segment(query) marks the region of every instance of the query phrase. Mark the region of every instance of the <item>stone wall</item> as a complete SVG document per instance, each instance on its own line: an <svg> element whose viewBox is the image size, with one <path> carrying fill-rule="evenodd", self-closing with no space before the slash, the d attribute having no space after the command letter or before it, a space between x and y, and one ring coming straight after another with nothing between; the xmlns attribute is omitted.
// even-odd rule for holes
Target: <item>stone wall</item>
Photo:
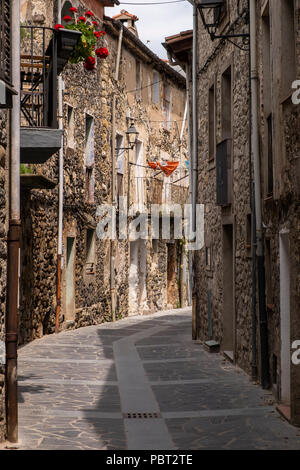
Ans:
<svg viewBox="0 0 300 470"><path fill-rule="evenodd" d="M178 128L174 122L167 131L162 124L165 119L162 108L163 80L172 88L173 102L170 119L182 126L185 103L185 81L162 62L158 66L162 75L160 85L160 101L152 104L151 86L153 67L147 54L125 37L122 49L119 82L114 79L119 31L117 24L111 26L109 21L99 26L107 32L106 36L98 44L108 48L110 54L106 60L98 59L95 72L84 71L83 64L74 65L68 64L63 72L64 91L63 98L64 130L64 209L63 232L62 305L59 329L74 328L111 321L110 258L112 247L109 240L96 240L93 261L93 272L88 272L87 245L88 231L95 230L100 218L96 216L97 207L111 202L112 166L112 149L116 144L112 140L112 94L116 93L116 132L123 137L123 147L127 146L126 131L130 123L126 117L131 117L140 133L139 138L143 145L143 165L150 158L166 156L170 159L180 158L182 164L187 157L187 136L180 142ZM20 310L20 342L26 342L55 331L58 215L58 185L52 190L32 190L23 193L22 202L23 235ZM152 257L151 242L147 242L146 267L146 312L167 307L166 293L167 273L166 241L160 241L157 257ZM115 249L116 319L128 315L129 305L129 283L130 245L127 240L117 240ZM91 192L87 191L86 154L86 114L93 118L94 128L94 164L92 170L94 184ZM33 166L33 171L44 175L58 183L58 155L54 155L46 164ZM124 152L123 194L128 194L128 155L131 162L135 163L135 152ZM136 60L141 62L141 73L142 83L147 85L137 98L136 89ZM176 187L178 202L183 203L187 182L182 187ZM130 196L135 183L135 171L131 170ZM80 14L86 12L86 5L75 2ZM153 170L145 170L143 177L152 176ZM70 293L70 286L74 282L74 299ZM147 186L145 177L145 203L147 203ZM45 19L45 24L50 25L51 15ZM70 260L74 252L74 265Z"/></svg>
<svg viewBox="0 0 300 470"><path fill-rule="evenodd" d="M197 322L198 334L202 341L209 339L208 306L209 291L211 295L211 316L212 338L221 343L221 347L233 351L236 362L248 372L251 372L251 262L246 245L246 225L247 215L250 211L249 166L249 69L248 52L240 50L228 42L218 45L218 41L212 42L199 17L199 77L198 88L199 130L199 173L198 202L205 205L205 248L196 254L195 269L197 300ZM216 205L216 149L213 160L209 158L209 90L213 85L215 94L215 110L210 112L215 114L215 148L225 137L222 131L222 75L231 65L231 126L232 148L231 154L232 184L232 204L222 207ZM229 1L229 7L221 24L220 32L227 29L241 14L241 19L234 32L248 32L242 18L243 7L242 2ZM233 259L225 261L224 248L223 232L227 226L232 227ZM225 294L229 294L226 284L226 273L228 269L232 272L233 284L231 292L231 307L226 307ZM226 346L225 329L228 329L228 322L225 318L225 310L232 310L230 332L231 347ZM211 262L207 262L208 251Z"/></svg>
<svg viewBox="0 0 300 470"><path fill-rule="evenodd" d="M0 110L0 115L0 442L4 440L5 436L5 326L6 304L6 278L7 256L7 245L6 241L8 225L8 215L7 211L8 205L8 126L8 112Z"/></svg>
<svg viewBox="0 0 300 470"><path fill-rule="evenodd" d="M286 365L281 364L281 348L282 334L280 326L281 318L281 298L288 297L288 292L282 292L280 285L281 267L280 239L282 234L287 234L290 254L290 340L291 344L300 338L299 308L300 302L299 282L300 278L300 248L299 228L300 212L299 197L300 193L299 176L300 146L299 142L300 128L300 107L292 103L291 95L293 91L291 85L285 96L279 96L289 70L283 70L281 64L285 54L284 47L292 49L293 45L289 43L286 35L281 38L282 22L277 19L283 16L279 10L280 4L269 5L270 25L273 46L271 50L271 64L269 72L264 61L264 57L266 45L264 41L263 29L264 23L261 15L263 2L258 2L259 59L261 114L260 126L262 147L262 165L261 169L263 194L263 220L265 228L266 268L269 341L270 375L271 384L276 393L276 398L281 401L281 380L282 370ZM295 365L291 364L291 412L292 422L300 424L300 367ZM299 78L300 70L300 61L299 57L300 37L299 21L300 15L299 2L295 0L294 5L295 53L297 63L289 65L295 75L290 78L291 82ZM272 150L273 162L273 192L268 192L268 175L266 168L268 157L268 127L267 122L268 112L272 112L273 126L273 146ZM271 84L265 81L271 71ZM270 103L267 110L265 104L270 95Z"/></svg>

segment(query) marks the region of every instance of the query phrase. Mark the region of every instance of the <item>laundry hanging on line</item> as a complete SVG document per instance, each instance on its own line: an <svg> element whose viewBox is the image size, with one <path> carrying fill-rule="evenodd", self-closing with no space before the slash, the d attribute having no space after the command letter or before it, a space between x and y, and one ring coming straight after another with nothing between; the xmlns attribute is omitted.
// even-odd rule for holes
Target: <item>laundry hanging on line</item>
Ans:
<svg viewBox="0 0 300 470"><path fill-rule="evenodd" d="M168 177L178 168L179 162L169 162L171 161L166 162L160 161L162 162L156 161L158 162L152 162L148 161L148 165L153 169L155 170L159 169Z"/></svg>

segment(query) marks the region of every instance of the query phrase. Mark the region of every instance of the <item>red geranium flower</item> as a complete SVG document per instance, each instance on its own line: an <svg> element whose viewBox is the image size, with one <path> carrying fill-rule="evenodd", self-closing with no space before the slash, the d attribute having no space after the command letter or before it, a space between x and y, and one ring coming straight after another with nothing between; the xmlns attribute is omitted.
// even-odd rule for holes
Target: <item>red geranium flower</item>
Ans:
<svg viewBox="0 0 300 470"><path fill-rule="evenodd" d="M98 22L97 21L93 21L92 24L96 26L98 26Z"/></svg>
<svg viewBox="0 0 300 470"><path fill-rule="evenodd" d="M100 32L96 32L98 31L94 32L94 34L98 39L101 35Z"/></svg>
<svg viewBox="0 0 300 470"><path fill-rule="evenodd" d="M63 18L63 21L68 22L72 21L72 20L71 16L67 15Z"/></svg>
<svg viewBox="0 0 300 470"><path fill-rule="evenodd" d="M86 22L86 18L84 16L80 16L77 22L84 21L82 22Z"/></svg>
<svg viewBox="0 0 300 470"><path fill-rule="evenodd" d="M106 35L106 32L104 31L100 31L101 36L102 35Z"/></svg>
<svg viewBox="0 0 300 470"><path fill-rule="evenodd" d="M108 48L103 47L102 48L98 48L96 51L96 55L100 58L106 58L109 54L109 53L107 49Z"/></svg>
<svg viewBox="0 0 300 470"><path fill-rule="evenodd" d="M85 12L85 16L91 17L95 15L90 11L86 11L88 12Z"/></svg>
<svg viewBox="0 0 300 470"><path fill-rule="evenodd" d="M77 13L78 11L76 7L72 7L68 10L71 12Z"/></svg>
<svg viewBox="0 0 300 470"><path fill-rule="evenodd" d="M95 65L96 59L94 57L90 56L86 59L86 60L84 64L84 68L87 70L93 70L95 69Z"/></svg>
<svg viewBox="0 0 300 470"><path fill-rule="evenodd" d="M55 30L58 31L60 30L58 29L64 29L64 26L61 24L56 24L54 27Z"/></svg>

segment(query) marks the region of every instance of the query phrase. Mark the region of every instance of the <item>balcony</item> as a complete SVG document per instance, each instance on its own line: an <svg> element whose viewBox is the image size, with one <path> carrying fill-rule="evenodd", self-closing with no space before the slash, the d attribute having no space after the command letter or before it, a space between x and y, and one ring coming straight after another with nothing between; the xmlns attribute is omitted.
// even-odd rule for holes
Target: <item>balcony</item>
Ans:
<svg viewBox="0 0 300 470"><path fill-rule="evenodd" d="M61 148L62 136L63 131L58 128L58 74L62 72L79 39L81 32L65 30L57 31L52 28L29 26L21 26L21 163L28 163L39 164L44 163Z"/></svg>

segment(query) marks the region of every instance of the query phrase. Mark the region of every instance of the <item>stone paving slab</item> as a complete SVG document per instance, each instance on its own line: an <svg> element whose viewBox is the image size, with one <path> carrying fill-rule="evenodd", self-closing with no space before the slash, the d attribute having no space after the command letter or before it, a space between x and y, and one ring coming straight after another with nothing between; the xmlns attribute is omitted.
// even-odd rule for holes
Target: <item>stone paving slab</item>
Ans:
<svg viewBox="0 0 300 470"><path fill-rule="evenodd" d="M78 450L97 449L103 450L144 449L158 450L221 449L300 449L300 430L291 426L276 413L271 394L252 384L247 375L218 354L209 354L199 343L191 341L191 309L184 309L158 313L150 316L136 316L113 323L87 327L45 337L21 348L19 352L19 395L20 449ZM156 412L157 416L137 418L136 412Z"/></svg>

